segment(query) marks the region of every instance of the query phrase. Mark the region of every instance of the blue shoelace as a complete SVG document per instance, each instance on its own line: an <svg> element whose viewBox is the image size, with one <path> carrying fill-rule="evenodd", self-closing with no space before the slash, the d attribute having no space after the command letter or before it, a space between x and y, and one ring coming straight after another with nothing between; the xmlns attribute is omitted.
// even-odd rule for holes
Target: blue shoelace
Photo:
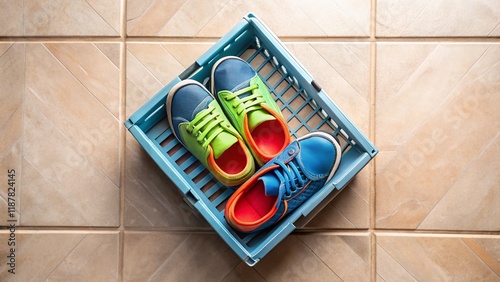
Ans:
<svg viewBox="0 0 500 282"><path fill-rule="evenodd" d="M303 188L307 180L305 176L301 173L297 164L292 161L286 164L278 160L274 161L282 168L274 171L280 182L285 184L285 197L289 197L295 192Z"/></svg>

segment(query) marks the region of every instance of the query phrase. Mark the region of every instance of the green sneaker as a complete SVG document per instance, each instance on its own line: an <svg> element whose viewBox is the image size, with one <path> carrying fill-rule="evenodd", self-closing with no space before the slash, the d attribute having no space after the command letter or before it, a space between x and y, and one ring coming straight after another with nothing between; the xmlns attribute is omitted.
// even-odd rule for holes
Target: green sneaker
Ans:
<svg viewBox="0 0 500 282"><path fill-rule="evenodd" d="M231 122L242 136L259 165L263 165L280 153L290 142L290 136L287 124L281 113L279 108L259 75L250 64L238 57L229 56L222 58L216 62L212 70L211 76L212 86L212 92L224 110L226 115Z"/></svg>
<svg viewBox="0 0 500 282"><path fill-rule="evenodd" d="M180 82L172 88L167 97L166 106L168 121L176 138L223 184L229 186L236 186L246 181L255 172L255 165L251 154L240 135L228 120L220 106L208 90L199 82L192 80L185 80Z"/></svg>

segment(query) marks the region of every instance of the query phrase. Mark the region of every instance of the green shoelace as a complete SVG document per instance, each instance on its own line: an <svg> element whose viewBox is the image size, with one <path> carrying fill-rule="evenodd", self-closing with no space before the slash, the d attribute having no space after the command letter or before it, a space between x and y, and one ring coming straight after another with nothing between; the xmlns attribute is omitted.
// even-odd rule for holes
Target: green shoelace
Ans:
<svg viewBox="0 0 500 282"><path fill-rule="evenodd" d="M217 112L213 106L209 105L207 109L200 111L196 116L189 124L187 128L187 132L194 135L199 144L201 144L203 148L207 148L211 141L216 138L218 134L224 131L221 124L225 121L221 116L221 113Z"/></svg>
<svg viewBox="0 0 500 282"><path fill-rule="evenodd" d="M244 112L246 113L253 110L260 109L259 105L265 101L261 94L258 92L254 92L252 91L259 88L258 84L253 84L248 87L244 88L233 93L228 91L229 94L223 98L227 101L230 101L236 98L239 98L231 106L236 109L237 114L239 115ZM248 92L252 93L245 97L241 98L237 97Z"/></svg>

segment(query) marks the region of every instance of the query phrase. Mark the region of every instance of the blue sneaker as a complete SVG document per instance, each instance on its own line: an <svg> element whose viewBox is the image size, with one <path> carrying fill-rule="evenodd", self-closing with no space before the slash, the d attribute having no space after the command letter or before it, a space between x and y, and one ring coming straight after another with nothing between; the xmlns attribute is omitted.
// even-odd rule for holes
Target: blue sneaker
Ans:
<svg viewBox="0 0 500 282"><path fill-rule="evenodd" d="M252 66L242 59L234 56L228 56L222 58L216 62L212 70L211 78L212 82L212 92L225 112L227 117L242 136L259 165L261 166L279 154L290 142L290 135L286 121L282 115L280 110L262 79Z"/></svg>
<svg viewBox="0 0 500 282"><path fill-rule="evenodd" d="M176 138L223 184L229 186L239 185L251 177L255 170L254 160L243 139L230 123L217 102L208 90L199 82L189 79L180 82L173 87L167 97L166 106L168 121Z"/></svg>
<svg viewBox="0 0 500 282"><path fill-rule="evenodd" d="M321 189L333 176L339 166L341 158L341 149L339 144L333 136L327 133L318 131L309 133L294 141L280 154L258 170L254 175L235 191L226 204L225 217L228 223L238 231L251 232L261 230L274 224L287 215L291 213L317 191Z"/></svg>

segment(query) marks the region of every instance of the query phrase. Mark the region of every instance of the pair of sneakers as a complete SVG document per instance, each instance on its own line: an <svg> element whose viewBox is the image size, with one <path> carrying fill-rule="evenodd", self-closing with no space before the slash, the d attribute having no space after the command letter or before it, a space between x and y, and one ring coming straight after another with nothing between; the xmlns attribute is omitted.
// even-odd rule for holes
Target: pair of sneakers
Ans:
<svg viewBox="0 0 500 282"><path fill-rule="evenodd" d="M221 183L228 186L237 186L249 179L255 173L255 161L261 166L273 158L291 142L287 124L279 109L259 75L250 64L238 57L228 56L217 61L212 69L211 76L211 92L195 80L184 80L174 86L167 97L166 105L168 120L175 136L214 176Z"/></svg>
<svg viewBox="0 0 500 282"><path fill-rule="evenodd" d="M311 132L290 143L290 138L287 125L279 109L259 75L248 63L237 57L224 57L213 66L211 78L213 95L201 84L193 80L185 80L176 85L169 93L166 104L169 123L179 141L198 158L221 183L230 186L242 184L232 195L226 204L225 217L228 223L235 229L242 232L255 232L273 225L292 212L326 184L333 176L339 165L341 157L341 147L333 136L324 132ZM256 173L253 157L261 167Z"/></svg>

